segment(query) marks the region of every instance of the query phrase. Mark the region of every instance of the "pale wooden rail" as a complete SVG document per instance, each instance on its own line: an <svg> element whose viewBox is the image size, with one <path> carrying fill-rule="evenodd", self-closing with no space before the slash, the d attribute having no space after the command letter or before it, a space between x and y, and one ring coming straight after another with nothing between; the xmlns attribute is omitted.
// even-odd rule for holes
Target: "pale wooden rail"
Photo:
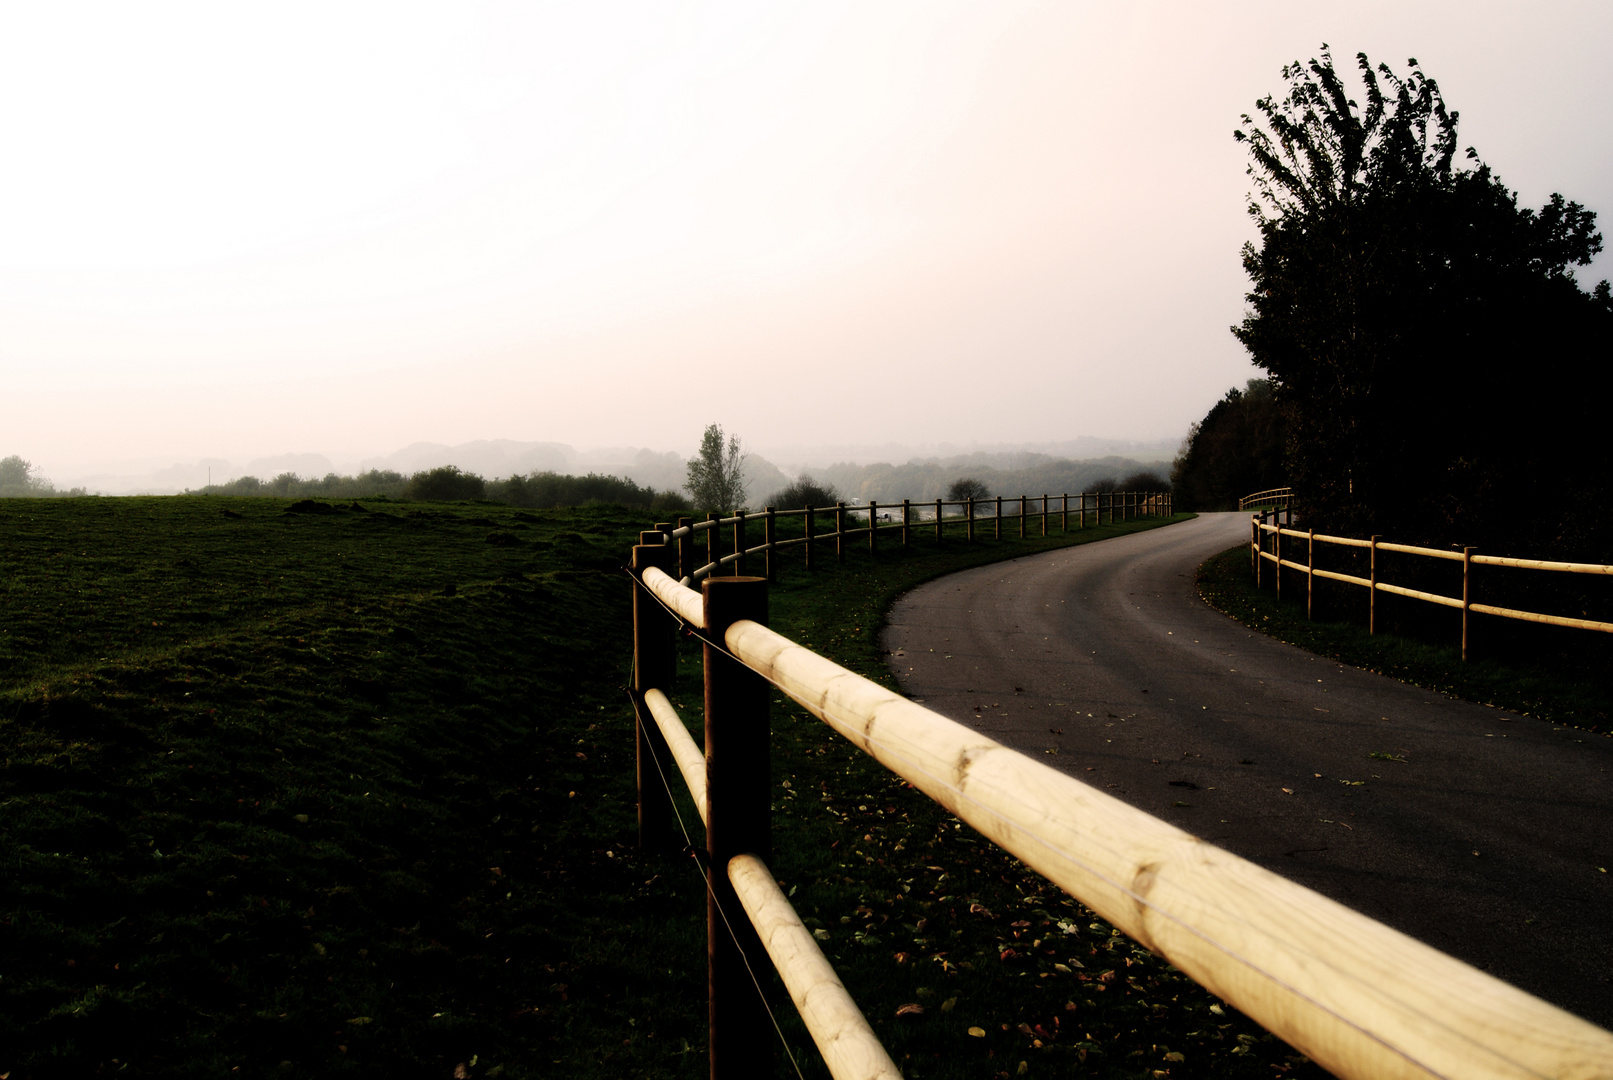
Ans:
<svg viewBox="0 0 1613 1080"><path fill-rule="evenodd" d="M1260 492L1240 498L1238 507L1239 511L1259 506L1288 505L1293 499L1294 495L1292 487L1281 487Z"/></svg>
<svg viewBox="0 0 1613 1080"><path fill-rule="evenodd" d="M746 853L732 859L727 870L731 883L832 1075L839 1080L901 1080L901 1074L789 902L763 861Z"/></svg>
<svg viewBox="0 0 1613 1080"><path fill-rule="evenodd" d="M886 689L747 618L728 624L719 641L728 653L959 818L1330 1071L1344 1078L1613 1078L1613 1035L1398 932L1206 842ZM741 901L770 946L798 1005L820 992L838 1004L801 1011L819 1047L846 1045L848 1066L835 1077L876 1077L888 1061L854 1003L835 992L838 981L775 887L761 860L741 853L726 866L737 893L754 888L754 899Z"/></svg>
<svg viewBox="0 0 1613 1080"><path fill-rule="evenodd" d="M1368 539L1334 536L1284 526L1280 521L1266 521L1269 511L1252 516L1250 545L1257 586L1260 582L1259 565L1269 562L1277 568L1278 593L1281 597L1281 570L1286 568L1306 575L1307 610L1310 614L1315 579L1333 580L1370 589L1369 632L1376 633L1376 594L1380 592L1462 610L1461 643L1463 659L1468 657L1470 641L1469 614L1478 614L1548 625L1613 634L1613 622L1522 610L1474 602L1473 568L1478 565L1559 573L1613 575L1613 565L1526 559L1478 554L1472 546L1456 551L1393 543L1374 537ZM1377 552L1392 552L1439 560L1462 563L1462 596L1450 596L1400 586L1377 579ZM1315 567L1317 545L1329 545L1368 550L1372 575L1368 578ZM1282 537L1305 541L1306 562L1283 557ZM1262 537L1272 537L1271 550L1267 550Z"/></svg>
<svg viewBox="0 0 1613 1080"><path fill-rule="evenodd" d="M1030 535L1029 522L1037 520L1038 535L1049 535L1056 517L1061 531L1069 531L1071 513L1077 515L1077 528L1086 528L1090 517L1095 526L1147 516L1171 516L1175 509L1169 492L1089 492L979 500L936 500L925 504L910 500L854 506L839 503L834 506L782 511L769 506L758 512L737 511L725 517L714 513L701 522L685 518L659 526L667 541L677 546L681 582L692 585L725 569L742 574L748 558L756 555L766 560L766 578L775 580L775 553L805 545L808 569L812 567L814 545L832 543L842 559L846 541L866 537L871 551L877 548L879 533L899 533L903 545L909 544L916 525L931 523L939 540L946 525L963 527L967 541L974 541L977 522L991 523L995 539L1001 539L1004 523L1016 523L1020 538ZM806 518L806 535L780 540L774 535L778 519ZM745 529L761 521L765 536L760 544L749 544ZM832 531L818 532L812 527L819 514L836 523ZM705 535L703 559L696 561L694 540ZM732 529L732 542L720 545L717 538L723 529ZM1018 505L1018 513L1003 514L1003 502ZM849 528L846 523L862 519L868 523ZM878 519L881 509L891 515L889 520Z"/></svg>

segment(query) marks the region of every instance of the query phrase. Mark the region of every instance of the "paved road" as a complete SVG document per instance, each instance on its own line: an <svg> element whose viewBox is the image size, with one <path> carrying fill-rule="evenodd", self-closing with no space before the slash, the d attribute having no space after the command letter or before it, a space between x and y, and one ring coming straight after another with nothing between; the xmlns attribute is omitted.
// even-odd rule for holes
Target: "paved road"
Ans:
<svg viewBox="0 0 1613 1080"><path fill-rule="evenodd" d="M1613 811L1613 740L1456 700L1326 660L1255 633L1204 605L1192 582L1201 561L1247 537L1247 516L1219 514L1137 535L982 567L933 582L904 597L892 611L885 643L905 692L929 706L1203 837L1585 1017L1613 1029L1613 873Z"/></svg>

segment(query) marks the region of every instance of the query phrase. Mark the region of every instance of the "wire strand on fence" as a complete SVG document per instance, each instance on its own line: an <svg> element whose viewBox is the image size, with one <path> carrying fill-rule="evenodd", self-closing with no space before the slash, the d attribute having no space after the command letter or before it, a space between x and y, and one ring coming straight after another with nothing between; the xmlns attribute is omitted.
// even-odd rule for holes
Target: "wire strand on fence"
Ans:
<svg viewBox="0 0 1613 1080"><path fill-rule="evenodd" d="M1014 824L1014 829L1061 858L1163 918L1197 937L1213 948L1329 1015L1434 1075L1444 1077L1449 1074L1441 1073L1290 984L1230 947L1155 904L1144 895L1106 874L1068 850L1036 833ZM935 784L1006 824L1013 824L1009 818L945 779L922 767L916 760L864 731L858 731L855 740L847 733L853 729L827 716L819 717L855 745L859 740L881 747L890 756L906 762L913 771L921 774ZM725 643L713 639L702 630L690 628L691 635L739 663L746 664ZM768 681L798 704L817 715L808 703L777 682ZM666 777L657 758L657 768L665 785Z"/></svg>
<svg viewBox="0 0 1613 1080"><path fill-rule="evenodd" d="M658 774L671 802L686 843L686 850L696 852L695 862L714 906L718 912L728 933L745 965L747 973L789 1061L797 1076L804 1080L804 1076L762 988L746 952L741 946L731 921L712 885L709 866L700 858L677 805L676 797L665 769L654 749L653 741L648 741ZM634 709L635 722L641 726L644 722L637 699L629 690L629 697Z"/></svg>
<svg viewBox="0 0 1613 1080"><path fill-rule="evenodd" d="M1117 900L1127 906L1133 906L1139 917L1134 923L1158 949L1159 938L1140 917L1144 912L1180 932L1189 940L1195 940L1263 983L1283 992L1283 998L1294 1004L1302 1002L1315 1016L1328 1018L1338 1032L1351 1031L1364 1047L1370 1045L1379 1048L1374 1052L1387 1056L1374 1062L1371 1053L1360 1059L1360 1050L1339 1052L1355 1059L1364 1066L1370 1061L1375 1069L1395 1059L1419 1075L1445 1077L1472 1074L1467 1071L1483 1060L1490 1067L1482 1071L1489 1075L1520 1075L1520 1069L1532 1073L1532 1065L1509 1055L1504 1048L1482 1037L1483 1028L1461 1023L1461 1017L1443 1014L1437 1000L1425 994L1394 995L1393 1008L1400 1018L1398 1035L1378 1032L1352 1017L1365 1014L1344 1011L1328 1003L1327 996L1303 990L1286 976L1223 937L1199 928L1150 899L1146 892L1140 892L1098 870L1091 861L1014 818L977 798L949 780L922 766L910 755L889 742L872 734L874 705L865 701L858 714L864 722L858 725L838 721L834 713L849 708L841 694L834 694L838 701L832 704L823 678L802 672L799 676L813 687L798 694L790 690L788 674L768 680L790 698L828 722L836 731L872 754L894 772L920 781L930 796L949 809L967 805L970 810L971 824L989 833L1000 832L1019 837L1017 843L999 838L997 845L1024 859L1026 848L1038 848L1058 857L1064 867L1081 873L1101 891L1113 889L1113 899L1105 899L1111 907ZM728 634L750 635L760 633L764 637L742 649L752 658L770 654L766 660L756 659L746 665L763 674L778 670L779 657L789 650L804 654L854 680L879 696L926 713L931 712L904 700L889 690L844 669L756 623L740 622L729 628ZM1443 975L1452 973L1446 967L1468 973L1469 968L1433 949L1423 946L1385 927L1340 908L1340 917L1361 918L1365 928L1375 927L1385 935L1382 945L1386 948L1415 946L1426 951L1421 957ZM1045 817L1049 807L1026 804L1019 792L996 784L990 788L1005 804L1016 803L1026 808L1025 820ZM1404 1018L1411 1018L1437 1030L1441 1035L1422 1052L1423 1040L1412 1037L1413 1022ZM1268 938L1279 955L1303 957L1305 952L1293 953L1294 946L1264 930L1258 935ZM1217 904L1229 924L1253 927L1248 918L1237 914L1237 908ZM1373 983L1371 978L1358 973L1353 980L1369 997L1380 996L1382 988ZM1082 787L1099 800L1110 798L1070 777L1056 773L1058 781ZM1119 862L1131 857L1099 842L1094 851L1116 855ZM1311 1041L1313 1048L1329 1043L1337 1037L1311 1030L1322 1043ZM1180 961L1192 952L1183 953L1179 943L1166 957ZM967 732L967 728L935 715L937 723ZM1537 1001L1543 1011L1541 1015L1555 1017L1561 1012ZM974 748L979 751L1007 749L987 739L988 745ZM1268 1015L1278 1017L1288 1013L1291 1006L1273 1007L1278 1010ZM1061 882L1074 875L1061 868L1055 871ZM1303 1029L1280 1023L1290 1037ZM1274 881L1284 887L1299 888L1284 879L1274 876ZM977 769L972 775L977 785L986 783ZM1214 967L1205 968L1201 960L1192 966L1213 974ZM1598 1054L1605 1050L1600 1039L1592 1039ZM722 649L738 662L745 663L732 649ZM1258 999L1240 993L1238 1004ZM1521 1002L1535 1001L1516 991ZM1117 808L1141 814L1118 803ZM1505 984L1495 982L1497 990L1505 988ZM1086 895L1074 894L1091 904ZM1315 959L1323 959L1327 954L1316 954ZM1471 972L1475 977L1484 978L1480 972ZM774 653L775 644L784 648ZM1587 1035L1594 1031L1586 1024ZM1192 841L1184 832L1182 839ZM1296 960L1303 970L1303 960ZM1564 1023L1570 1019L1562 1013Z"/></svg>

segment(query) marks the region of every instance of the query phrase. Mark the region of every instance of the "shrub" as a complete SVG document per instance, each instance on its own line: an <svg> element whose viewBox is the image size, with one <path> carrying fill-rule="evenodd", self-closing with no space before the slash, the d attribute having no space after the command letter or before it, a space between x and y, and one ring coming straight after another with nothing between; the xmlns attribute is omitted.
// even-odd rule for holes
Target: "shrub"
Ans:
<svg viewBox="0 0 1613 1080"><path fill-rule="evenodd" d="M480 499L486 494L486 483L480 475L463 472L455 465L446 465L429 471L416 473L411 476L404 490L404 498L412 500L441 502Z"/></svg>
<svg viewBox="0 0 1613 1080"><path fill-rule="evenodd" d="M792 510L832 506L842 498L835 485L814 480L810 475L803 474L785 488L773 495L764 505L770 505L779 510Z"/></svg>

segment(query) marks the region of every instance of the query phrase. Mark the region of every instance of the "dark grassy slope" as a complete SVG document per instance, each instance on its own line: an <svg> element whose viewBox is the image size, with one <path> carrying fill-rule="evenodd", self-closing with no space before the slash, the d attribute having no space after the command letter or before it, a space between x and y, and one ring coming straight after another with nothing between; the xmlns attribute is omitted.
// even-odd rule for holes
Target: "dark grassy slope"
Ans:
<svg viewBox="0 0 1613 1080"><path fill-rule="evenodd" d="M703 893L689 861L640 857L635 845L626 581L617 569L643 521L623 510L526 513L486 506L319 508L263 499L85 499L0 502L0 1069L14 1077L254 1075L523 1076L696 1076L704 1074ZM1066 1073L1082 1058L1097 1075L1267 1074L1295 1063L1289 1052L980 840L797 710L776 707L776 866L887 1044L914 1076ZM1018 540L864 555L809 579L797 571L774 594L775 626L878 676L877 619L896 590L936 573L1058 542ZM810 1076L814 1055L796 1021L785 1026Z"/></svg>

